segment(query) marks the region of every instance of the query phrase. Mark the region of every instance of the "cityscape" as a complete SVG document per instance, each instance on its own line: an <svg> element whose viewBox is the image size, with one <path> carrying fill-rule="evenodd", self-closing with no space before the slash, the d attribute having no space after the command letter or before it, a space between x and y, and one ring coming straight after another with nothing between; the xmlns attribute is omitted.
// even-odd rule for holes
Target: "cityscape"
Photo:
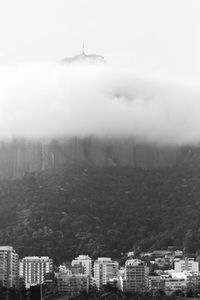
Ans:
<svg viewBox="0 0 200 300"><path fill-rule="evenodd" d="M0 300L200 300L200 16L200 0L194 0L108 0L7 0L0 3Z"/></svg>
<svg viewBox="0 0 200 300"><path fill-rule="evenodd" d="M12 246L0 246L0 279L1 295L0 299L32 299L59 299L57 297L68 297L63 299L85 299L83 298L77 298L84 295L87 300L92 292L96 297L100 293L107 295L102 299L117 299L115 294L111 294L117 291L121 295L128 295L129 299L146 299L158 299L154 297L166 297L166 299L175 299L172 297L186 297L184 298L200 297L200 255L197 254L186 257L182 251L170 246L165 250L156 250L149 252L138 253L136 258L134 251L128 252L124 255L120 263L108 257L99 257L94 260L87 255L81 254L70 262L55 266L52 258L44 256L28 256L21 259L15 251Z"/></svg>

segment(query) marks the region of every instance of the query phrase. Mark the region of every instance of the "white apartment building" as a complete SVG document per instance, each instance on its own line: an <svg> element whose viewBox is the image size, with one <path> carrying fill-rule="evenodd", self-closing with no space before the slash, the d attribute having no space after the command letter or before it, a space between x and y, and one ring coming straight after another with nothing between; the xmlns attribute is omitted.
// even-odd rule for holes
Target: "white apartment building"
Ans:
<svg viewBox="0 0 200 300"><path fill-rule="evenodd" d="M79 255L78 257L73 260L72 261L71 263L72 267L79 265L81 265L83 268L83 274L85 274L91 276L92 276L92 259L87 255Z"/></svg>
<svg viewBox="0 0 200 300"><path fill-rule="evenodd" d="M31 257L26 257L21 260L19 268L20 267L19 271L20 277L24 279L25 286L26 288L30 288L30 286L41 284L44 282L44 278L45 274L52 272L53 262L51 258L47 257L29 256Z"/></svg>
<svg viewBox="0 0 200 300"><path fill-rule="evenodd" d="M112 279L115 278L117 279L118 274L119 270L119 266L118 262L110 260L112 259L110 258L100 257L102 258L98 258L94 263L94 277L96 285L98 289L100 288L107 283Z"/></svg>
<svg viewBox="0 0 200 300"><path fill-rule="evenodd" d="M176 274L177 273L179 273L185 271L193 272L198 273L199 271L199 263L195 261L194 262L194 258L186 258L183 260L175 261L175 266L174 266Z"/></svg>
<svg viewBox="0 0 200 300"><path fill-rule="evenodd" d="M7 288L13 287L18 285L19 270L19 266L18 255L13 249L13 247L9 246L0 246L0 285Z"/></svg>

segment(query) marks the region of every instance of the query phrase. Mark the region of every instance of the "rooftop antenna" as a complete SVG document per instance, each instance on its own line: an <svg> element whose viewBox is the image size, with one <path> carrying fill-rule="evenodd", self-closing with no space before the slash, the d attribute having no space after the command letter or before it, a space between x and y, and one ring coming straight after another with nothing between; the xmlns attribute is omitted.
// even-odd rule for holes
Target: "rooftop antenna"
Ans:
<svg viewBox="0 0 200 300"><path fill-rule="evenodd" d="M85 55L85 46L83 42L82 49L82 55Z"/></svg>

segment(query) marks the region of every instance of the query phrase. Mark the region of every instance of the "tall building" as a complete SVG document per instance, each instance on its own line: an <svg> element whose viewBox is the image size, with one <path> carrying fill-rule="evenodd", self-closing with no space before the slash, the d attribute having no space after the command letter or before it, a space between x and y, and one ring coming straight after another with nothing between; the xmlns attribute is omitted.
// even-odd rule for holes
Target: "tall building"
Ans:
<svg viewBox="0 0 200 300"><path fill-rule="evenodd" d="M146 285L146 280L145 267L144 262L138 259L130 259L126 261L125 266L125 291L129 292L133 292L142 291L145 289Z"/></svg>
<svg viewBox="0 0 200 300"><path fill-rule="evenodd" d="M20 263L20 277L24 279L25 286L26 288L30 288L30 286L41 284L44 282L44 278L45 274L52 272L53 262L49 257L44 257L32 256L34 257L29 256L31 257L26 257L21 260Z"/></svg>
<svg viewBox="0 0 200 300"><path fill-rule="evenodd" d="M119 266L118 262L110 260L112 259L110 258L100 257L102 258L98 258L94 263L94 277L96 284L97 288L100 289L103 285L107 284L110 280L115 279L113 278L117 279L119 270Z"/></svg>
<svg viewBox="0 0 200 300"><path fill-rule="evenodd" d="M71 267L75 267L79 268L82 267L82 271L84 275L85 274L91 276L92 274L92 262L91 258L87 255L79 255L78 257L73 260L72 261L71 265L73 266Z"/></svg>
<svg viewBox="0 0 200 300"><path fill-rule="evenodd" d="M19 264L18 255L13 249L13 247L9 246L0 246L0 285L1 285L7 288L13 287L18 285Z"/></svg>
<svg viewBox="0 0 200 300"><path fill-rule="evenodd" d="M194 261L194 258L185 258L184 260L176 261L175 264L175 270L176 274L178 272L188 271L198 273L199 271L199 263L196 261Z"/></svg>

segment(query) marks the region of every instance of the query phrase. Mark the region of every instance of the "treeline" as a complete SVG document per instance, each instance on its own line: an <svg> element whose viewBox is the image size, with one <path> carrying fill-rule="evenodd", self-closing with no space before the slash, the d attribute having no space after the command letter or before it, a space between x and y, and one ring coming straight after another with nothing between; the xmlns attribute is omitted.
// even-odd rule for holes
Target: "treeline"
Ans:
<svg viewBox="0 0 200 300"><path fill-rule="evenodd" d="M42 294L42 299L47 300L101 300L99 299L106 300L157 300L194 299L199 299L199 293L192 289L189 289L185 291L177 290L169 294L171 295L166 295L164 291L160 290L148 290L145 292L135 292L129 293L123 292L116 288L107 284L100 289L102 290L98 290L92 286L87 293L84 291L75 296L66 295L62 295L58 294L57 290L44 286L41 291L40 285L34 286L27 290L24 288L19 289L11 288L7 289L3 287L0 287L0 300L41 300L41 292Z"/></svg>
<svg viewBox="0 0 200 300"><path fill-rule="evenodd" d="M84 292L83 292L78 295L74 297L70 297L70 300L99 300L101 299L108 300L160 300L189 299L199 299L199 287L198 289L194 289L190 288L182 291L183 290L177 290L172 292L168 295L162 290L148 290L142 293L138 292L127 293L121 291L115 287L108 284L104 286L103 286L101 290L90 289L88 293Z"/></svg>

